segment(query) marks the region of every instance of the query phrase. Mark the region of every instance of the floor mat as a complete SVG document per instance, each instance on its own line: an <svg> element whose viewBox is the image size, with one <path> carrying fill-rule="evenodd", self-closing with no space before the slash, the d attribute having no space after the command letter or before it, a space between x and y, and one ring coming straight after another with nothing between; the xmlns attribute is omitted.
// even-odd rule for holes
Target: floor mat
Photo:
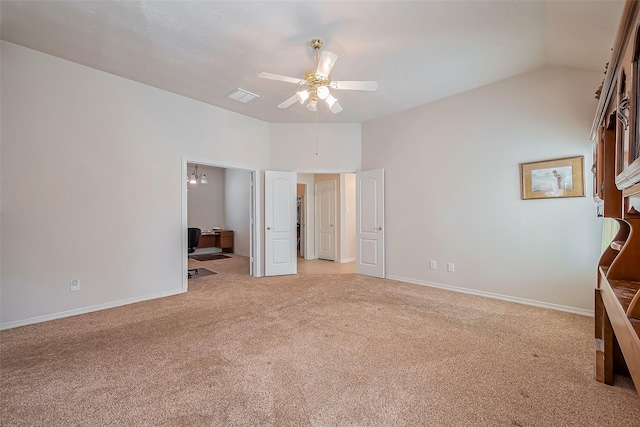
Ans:
<svg viewBox="0 0 640 427"><path fill-rule="evenodd" d="M212 254L191 255L188 257L195 259L199 261L204 261L215 260L229 258L231 257L218 253L214 253Z"/></svg>
<svg viewBox="0 0 640 427"><path fill-rule="evenodd" d="M210 275L214 275L218 273L202 268L198 268L196 274L196 272L192 270L189 272L192 276L188 279L194 279Z"/></svg>

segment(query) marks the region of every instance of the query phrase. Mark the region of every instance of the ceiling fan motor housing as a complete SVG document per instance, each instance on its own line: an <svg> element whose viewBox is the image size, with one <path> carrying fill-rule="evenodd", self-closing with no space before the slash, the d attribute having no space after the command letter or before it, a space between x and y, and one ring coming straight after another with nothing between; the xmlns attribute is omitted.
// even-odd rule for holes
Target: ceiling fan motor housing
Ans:
<svg viewBox="0 0 640 427"><path fill-rule="evenodd" d="M313 49L318 50L323 47L323 40L319 38L315 38L310 41L310 45Z"/></svg>
<svg viewBox="0 0 640 427"><path fill-rule="evenodd" d="M317 88L321 86L325 86L329 87L331 82L330 77L324 78L315 74L315 70L310 70L305 74L304 81L309 87L309 91L314 93L317 92Z"/></svg>

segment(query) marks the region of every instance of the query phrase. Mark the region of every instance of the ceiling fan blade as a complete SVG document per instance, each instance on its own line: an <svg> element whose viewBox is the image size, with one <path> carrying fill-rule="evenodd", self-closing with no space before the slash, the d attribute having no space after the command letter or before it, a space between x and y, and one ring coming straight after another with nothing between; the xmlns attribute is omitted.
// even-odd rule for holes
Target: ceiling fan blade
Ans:
<svg viewBox="0 0 640 427"><path fill-rule="evenodd" d="M332 81L330 85L331 88L341 90L352 90L375 91L378 89L378 81Z"/></svg>
<svg viewBox="0 0 640 427"><path fill-rule="evenodd" d="M337 100L329 107L331 112L335 114L339 113L339 112L343 111L343 107L341 106Z"/></svg>
<svg viewBox="0 0 640 427"><path fill-rule="evenodd" d="M327 51L323 51L320 57L316 71L316 75L321 76L324 78L328 77L338 57L338 55L334 53Z"/></svg>
<svg viewBox="0 0 640 427"><path fill-rule="evenodd" d="M271 73L262 72L258 74L258 78L268 79L298 84L304 84L304 80L297 78L290 77Z"/></svg>
<svg viewBox="0 0 640 427"><path fill-rule="evenodd" d="M276 107L280 109L285 109L287 108L296 102L297 102L297 97L298 96L294 95L292 97L284 101Z"/></svg>

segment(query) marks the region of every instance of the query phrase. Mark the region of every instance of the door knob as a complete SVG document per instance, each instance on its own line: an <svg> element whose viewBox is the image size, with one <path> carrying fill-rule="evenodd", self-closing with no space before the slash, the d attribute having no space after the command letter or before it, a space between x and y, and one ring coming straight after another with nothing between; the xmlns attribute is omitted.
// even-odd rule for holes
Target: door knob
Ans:
<svg viewBox="0 0 640 427"><path fill-rule="evenodd" d="M270 230L271 230L271 227L269 226L265 229Z"/></svg>
<svg viewBox="0 0 640 427"><path fill-rule="evenodd" d="M382 226L378 226L377 229L379 231L383 230L382 229Z"/></svg>

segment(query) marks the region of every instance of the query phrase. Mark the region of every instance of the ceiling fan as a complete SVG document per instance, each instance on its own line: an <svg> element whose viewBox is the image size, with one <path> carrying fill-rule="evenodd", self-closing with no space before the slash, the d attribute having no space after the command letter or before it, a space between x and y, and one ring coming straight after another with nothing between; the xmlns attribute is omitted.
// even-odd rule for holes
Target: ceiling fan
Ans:
<svg viewBox="0 0 640 427"><path fill-rule="evenodd" d="M263 72L259 73L258 77L268 79L298 84L307 87L300 91L277 106L279 109L285 109L289 107L297 101L303 105L309 99L307 107L310 111L317 111L317 103L319 99L325 101L331 112L335 114L341 112L343 109L336 98L332 95L330 89L345 90L353 90L376 91L379 84L375 81L335 81L331 79L330 73L338 57L334 52L323 51L319 58L318 53L323 45L323 40L318 38L311 39L310 46L315 50L316 62L316 69L307 71L303 79Z"/></svg>

